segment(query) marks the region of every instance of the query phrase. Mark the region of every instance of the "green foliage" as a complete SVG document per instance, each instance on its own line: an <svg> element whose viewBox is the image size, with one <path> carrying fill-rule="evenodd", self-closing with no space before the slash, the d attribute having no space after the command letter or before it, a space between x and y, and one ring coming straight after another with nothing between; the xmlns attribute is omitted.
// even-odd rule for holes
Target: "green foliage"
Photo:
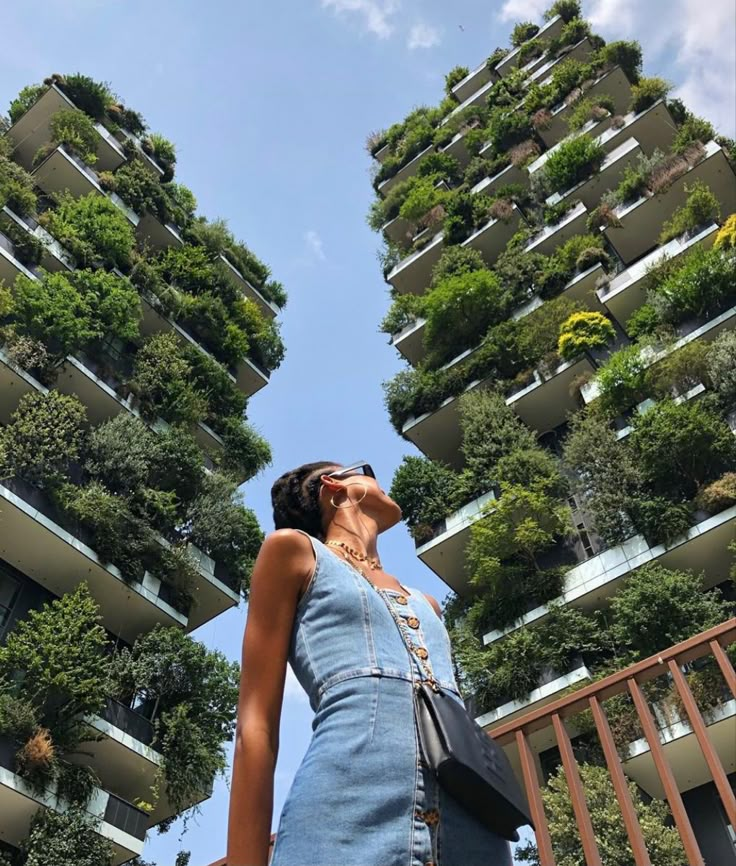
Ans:
<svg viewBox="0 0 736 866"><path fill-rule="evenodd" d="M28 268L35 268L41 262L45 249L44 243L29 231L10 218L0 226L0 231L12 242L14 257Z"/></svg>
<svg viewBox="0 0 736 866"><path fill-rule="evenodd" d="M622 649L635 651L638 658L646 658L724 621L729 615L729 606L720 596L720 592L705 592L703 577L690 572L667 569L655 562L639 568L612 599L610 629L613 640Z"/></svg>
<svg viewBox="0 0 736 866"><path fill-rule="evenodd" d="M115 97L107 83L103 82L98 82L88 76L77 73L60 77L57 83L64 92L80 110L96 120L102 120L107 112L114 105Z"/></svg>
<svg viewBox="0 0 736 866"><path fill-rule="evenodd" d="M92 193L78 199L68 193L61 195L56 208L45 212L42 222L54 237L72 253L79 266L94 268L117 268L126 272L131 267L136 234L122 211L109 198Z"/></svg>
<svg viewBox="0 0 736 866"><path fill-rule="evenodd" d="M445 75L445 93L450 96L454 87L468 75L470 70L466 67L462 66L455 66L450 72Z"/></svg>
<svg viewBox="0 0 736 866"><path fill-rule="evenodd" d="M67 355L105 336L112 336L124 340L136 340L139 334L138 325L141 313L139 294L128 280L104 271L77 270L72 272L44 273L41 280L30 279L22 275L16 279L14 295L14 312L19 332L45 343L52 352Z"/></svg>
<svg viewBox="0 0 736 866"><path fill-rule="evenodd" d="M239 677L239 665L227 661L221 653L208 649L178 629L156 626L153 630L138 639L132 649L123 649L113 659L110 681L113 692L121 696L136 694L152 705L157 702L157 745L163 752L166 788L169 801L176 810L182 810L193 798L207 790L215 775L225 769L226 761L222 743L231 740L234 733Z"/></svg>
<svg viewBox="0 0 736 866"><path fill-rule="evenodd" d="M616 351L598 371L596 378L600 391L598 399L602 411L612 417L622 413L636 403L643 399L646 379L647 364L642 357L640 346L630 345Z"/></svg>
<svg viewBox="0 0 736 866"><path fill-rule="evenodd" d="M514 27L511 34L510 40L513 47L518 47L528 40L535 36L539 31L540 27L532 22L519 22Z"/></svg>
<svg viewBox="0 0 736 866"><path fill-rule="evenodd" d="M27 617L17 623L0 648L0 670L12 676L10 693L33 706L39 723L51 731L56 746L66 750L73 750L84 735L83 716L99 714L104 701L106 680L105 676L104 653L107 642L105 630L99 623L98 608L85 583L80 583L74 591L44 605L41 610L30 611Z"/></svg>
<svg viewBox="0 0 736 866"><path fill-rule="evenodd" d="M403 203L399 211L399 216L411 222L417 222L423 218L434 208L445 203L451 195L448 191L437 187L435 179L431 176L423 177L415 183Z"/></svg>
<svg viewBox="0 0 736 866"><path fill-rule="evenodd" d="M584 179L599 168L605 157L605 152L603 148L598 142L586 135L580 135L560 145L558 149L551 154L544 167L545 177L553 192L562 192L569 189Z"/></svg>
<svg viewBox="0 0 736 866"><path fill-rule="evenodd" d="M79 459L84 440L85 408L76 397L63 395L54 389L46 393L31 391L21 397L8 425L0 430L0 440L6 453L7 467L11 474L16 474L37 485L52 487L65 476L71 463Z"/></svg>
<svg viewBox="0 0 736 866"><path fill-rule="evenodd" d="M550 20L559 15L565 23L582 15L580 0L557 0L550 8L544 12L544 17L546 21Z"/></svg>
<svg viewBox="0 0 736 866"><path fill-rule="evenodd" d="M608 866L634 866L634 858L611 780L605 768L581 762L578 766L596 840L602 860ZM581 866L585 860L564 769L561 764L541 793L547 817L555 861L560 866ZM670 812L666 802L654 799L646 804L635 782L631 781L627 783L651 862L661 866L680 866L687 860L676 828L672 826ZM516 849L515 857L519 862L540 866L541 861L536 846L531 842Z"/></svg>
<svg viewBox="0 0 736 866"><path fill-rule="evenodd" d="M681 154L685 152L693 143L698 142L705 143L715 138L716 133L714 128L710 122L702 118L697 117L688 111L686 111L686 115L682 122L678 125L678 129L672 144L672 152Z"/></svg>
<svg viewBox="0 0 736 866"><path fill-rule="evenodd" d="M151 156L164 168L173 167L177 160L175 145L162 135L158 133L150 133L144 140L144 147L149 151Z"/></svg>
<svg viewBox="0 0 736 866"><path fill-rule="evenodd" d="M10 159L0 154L0 207L6 206L20 216L27 216L36 211L37 198L34 189L34 181L31 175Z"/></svg>
<svg viewBox="0 0 736 866"><path fill-rule="evenodd" d="M448 278L434 287L424 300L423 309L426 322L423 340L433 365L437 366L445 362L465 348L470 348L477 344L489 327L506 317L510 310L513 298L505 291L494 272L487 270L479 270Z"/></svg>
<svg viewBox="0 0 736 866"><path fill-rule="evenodd" d="M494 151L499 154L532 136L532 129L530 117L523 111L512 111L502 108L493 108L491 113L486 132L488 141L492 143Z"/></svg>
<svg viewBox="0 0 736 866"><path fill-rule="evenodd" d="M444 464L421 457L403 457L401 464L395 473L389 494L400 506L403 518L415 538L421 539L431 526L452 512L453 500L452 494L457 481L456 473Z"/></svg>
<svg viewBox="0 0 736 866"><path fill-rule="evenodd" d="M613 341L615 337L615 330L610 320L601 313L585 311L571 315L563 324L560 333L558 345L558 351L563 360L572 360L584 352L589 352L597 348L601 348Z"/></svg>
<svg viewBox="0 0 736 866"><path fill-rule="evenodd" d="M581 303L562 296L542 304L519 321L518 345L521 356L528 359L530 365L540 365L547 370L555 367L559 361L557 353L559 335L563 323L574 313L582 309Z"/></svg>
<svg viewBox="0 0 736 866"><path fill-rule="evenodd" d="M580 130L586 123L592 120L598 121L604 118L608 114L613 115L615 112L615 102L611 97L605 94L597 96L585 97L576 102L567 119L568 128L572 131Z"/></svg>
<svg viewBox="0 0 736 866"><path fill-rule="evenodd" d="M669 221L664 223L659 239L659 244L664 244L688 231L692 231L700 226L720 220L720 205L717 198L705 183L698 181L690 185L685 185L685 191L687 195L686 203L676 210Z"/></svg>
<svg viewBox="0 0 736 866"><path fill-rule="evenodd" d="M12 124L17 122L27 110L33 106L47 89L45 85L41 84L25 86L11 103L9 109L9 116Z"/></svg>
<svg viewBox="0 0 736 866"><path fill-rule="evenodd" d="M660 544L669 545L687 531L693 523L692 506L686 502L674 502L666 497L658 496L651 496L647 498L634 499L630 504L629 510L635 530L643 535L651 547Z"/></svg>
<svg viewBox="0 0 736 866"><path fill-rule="evenodd" d="M95 164L97 160L97 147L99 139L99 135L89 117L82 111L75 109L62 109L55 113L50 120L51 149L57 145L63 145L76 154L89 165ZM42 147L33 159L35 165L48 155L48 148Z"/></svg>
<svg viewBox="0 0 736 866"><path fill-rule="evenodd" d="M625 330L629 337L633 340L637 340L643 337L654 334L658 329L661 323L659 316L655 307L647 303L637 309L627 320Z"/></svg>
<svg viewBox="0 0 736 866"><path fill-rule="evenodd" d="M395 335L424 315L424 296L409 294L396 294L390 307L380 326L381 331L390 335Z"/></svg>
<svg viewBox="0 0 736 866"><path fill-rule="evenodd" d="M708 365L707 361L709 349L708 344L698 340L686 344L675 351L669 353L650 368L647 373L647 387L655 396L662 397L685 394L688 390L699 384L708 382Z"/></svg>
<svg viewBox="0 0 736 866"><path fill-rule="evenodd" d="M50 809L40 809L33 818L29 835L23 846L24 866L106 866L111 862L113 857L113 845L106 837L96 832L97 825L90 817L88 812L82 807L73 807L61 812Z"/></svg>
<svg viewBox="0 0 736 866"><path fill-rule="evenodd" d="M603 66L620 66L632 84L638 83L641 75L642 65L642 53L640 44L636 41L615 41L607 44L597 52L597 59Z"/></svg>
<svg viewBox="0 0 736 866"><path fill-rule="evenodd" d="M723 331L712 344L709 350L707 358L707 372L710 380L723 405L728 408L736 403L736 334L732 331Z"/></svg>
<svg viewBox="0 0 736 866"><path fill-rule="evenodd" d="M141 159L137 158L126 161L107 181L101 177L101 185L116 192L131 209L141 216L151 213L164 223L169 221L169 212L165 193L162 186L149 168L145 166Z"/></svg>
<svg viewBox="0 0 736 866"><path fill-rule="evenodd" d="M231 416L221 420L216 424L218 431L224 440L224 454L218 458L222 470L227 473L235 474L239 480L251 478L259 472L263 467L271 462L271 451L267 442L251 427L237 416Z"/></svg>
<svg viewBox="0 0 736 866"><path fill-rule="evenodd" d="M204 477L199 495L192 501L187 512L191 539L198 547L224 566L237 580L237 584L247 598L249 575L263 539L263 535L254 512L245 507L237 490L237 484L221 474L213 473Z"/></svg>
<svg viewBox="0 0 736 866"><path fill-rule="evenodd" d="M672 86L669 82L659 77L642 78L635 84L631 87L631 100L629 106L629 111L636 113L642 112L649 108L657 101L666 97Z"/></svg>
<svg viewBox="0 0 736 866"><path fill-rule="evenodd" d="M714 514L736 504L736 472L727 472L720 478L701 488L696 498L697 507Z"/></svg>
<svg viewBox="0 0 736 866"><path fill-rule="evenodd" d="M432 272L430 288L435 288L449 278L460 276L470 272L484 269L486 266L482 256L478 251L469 247L461 247L455 246L444 249Z"/></svg>
<svg viewBox="0 0 736 866"><path fill-rule="evenodd" d="M676 403L670 399L666 399L633 419L633 429L629 444L646 480L655 494L667 497L675 501L693 498L701 486L719 477L734 465L736 458L736 440L727 423L715 412L697 402Z"/></svg>

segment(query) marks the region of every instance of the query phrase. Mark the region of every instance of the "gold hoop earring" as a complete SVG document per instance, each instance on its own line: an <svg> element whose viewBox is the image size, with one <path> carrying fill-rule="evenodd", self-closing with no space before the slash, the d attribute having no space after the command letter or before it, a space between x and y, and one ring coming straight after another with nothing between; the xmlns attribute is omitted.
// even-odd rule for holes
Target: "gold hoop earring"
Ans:
<svg viewBox="0 0 736 866"><path fill-rule="evenodd" d="M347 499L349 504L338 505L334 503L334 493L330 500L331 505L336 509L342 509L346 508L353 507L361 503L367 494L367 487L361 483L360 485L363 489L363 496L359 500L355 501L350 500L349 492L346 487L346 493Z"/></svg>

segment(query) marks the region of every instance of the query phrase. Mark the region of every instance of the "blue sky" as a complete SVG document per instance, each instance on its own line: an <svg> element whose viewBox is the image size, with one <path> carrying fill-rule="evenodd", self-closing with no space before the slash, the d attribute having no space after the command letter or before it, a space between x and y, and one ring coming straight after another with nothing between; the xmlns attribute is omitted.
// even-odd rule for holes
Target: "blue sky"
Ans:
<svg viewBox="0 0 736 866"><path fill-rule="evenodd" d="M273 445L274 465L246 486L246 499L270 530L270 484L279 473L306 461L369 459L386 488L402 456L414 450L394 433L384 412L380 384L401 367L378 327L389 301L375 255L378 243L364 222L372 195L365 135L404 117L414 105L440 101L445 71L460 63L474 68L497 44L506 44L512 21L539 18L551 0L456 0L451 4L433 0L209 0L40 0L31 4L7 4L3 12L3 50L0 54L0 111L21 87L55 72L79 71L110 82L127 104L143 112L151 127L177 143L177 177L195 191L202 214L225 217L236 235L246 241L284 283L291 297L282 322L288 356L268 387L250 402L249 417ZM606 38L639 38L644 48L645 72L669 78L693 109L715 121L725 134L736 133L733 48L736 28L733 0L611 0L590 0L583 8ZM287 791L311 736L311 711L297 683L288 678L275 787L274 829ZM225 851L227 788L222 780L180 844L192 851L192 866L205 866ZM381 540L382 561L404 582L443 598L445 586L415 558L409 534L399 525ZM246 612L242 606L200 629L198 638L238 659ZM167 836L152 836L144 856L162 866L172 866L179 843L177 826Z"/></svg>

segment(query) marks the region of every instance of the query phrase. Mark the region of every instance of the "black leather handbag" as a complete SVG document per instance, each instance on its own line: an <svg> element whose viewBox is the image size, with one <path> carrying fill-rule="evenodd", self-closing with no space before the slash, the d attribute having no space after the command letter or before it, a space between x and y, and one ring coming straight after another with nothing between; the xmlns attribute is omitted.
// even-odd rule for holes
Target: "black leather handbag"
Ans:
<svg viewBox="0 0 736 866"><path fill-rule="evenodd" d="M428 679L414 680L415 715L423 761L434 771L442 787L487 828L510 841L519 841L517 828L526 825L533 826L526 798L517 781L508 758L503 750L475 721L462 703L442 689L435 679L428 661L415 653L417 649L408 633L406 625L379 588L372 584L383 598L402 635L411 660L417 658Z"/></svg>

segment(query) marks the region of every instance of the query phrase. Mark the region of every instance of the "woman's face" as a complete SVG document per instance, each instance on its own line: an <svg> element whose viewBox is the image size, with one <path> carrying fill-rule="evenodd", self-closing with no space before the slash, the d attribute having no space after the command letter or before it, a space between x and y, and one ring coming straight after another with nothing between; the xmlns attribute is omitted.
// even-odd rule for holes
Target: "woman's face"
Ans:
<svg viewBox="0 0 736 866"><path fill-rule="evenodd" d="M338 465L331 470L327 470L321 477L323 492L328 505L332 499L337 506L347 506L348 497L365 513L376 521L379 533L385 531L398 523L402 518L402 512L397 503L389 497L381 487L378 480L357 470L353 473L336 477L330 477L328 472L339 471L342 467Z"/></svg>

